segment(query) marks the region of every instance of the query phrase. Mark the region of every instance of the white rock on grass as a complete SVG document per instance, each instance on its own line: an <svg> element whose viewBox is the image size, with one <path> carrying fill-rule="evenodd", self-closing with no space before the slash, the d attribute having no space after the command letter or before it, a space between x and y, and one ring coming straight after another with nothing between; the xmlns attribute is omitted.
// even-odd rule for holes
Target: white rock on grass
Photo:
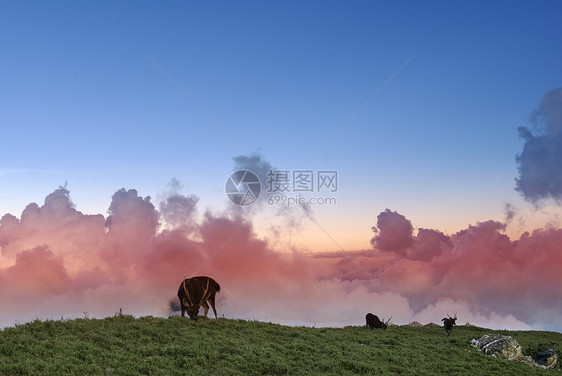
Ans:
<svg viewBox="0 0 562 376"><path fill-rule="evenodd" d="M525 363L545 369L550 368L555 368L558 363L558 355L554 350L550 349L544 351L538 354L537 359L533 360L530 356L523 356L521 347L515 339L509 336L505 336L498 334L487 334L478 339L473 339L470 344L486 355L509 360L525 362Z"/></svg>

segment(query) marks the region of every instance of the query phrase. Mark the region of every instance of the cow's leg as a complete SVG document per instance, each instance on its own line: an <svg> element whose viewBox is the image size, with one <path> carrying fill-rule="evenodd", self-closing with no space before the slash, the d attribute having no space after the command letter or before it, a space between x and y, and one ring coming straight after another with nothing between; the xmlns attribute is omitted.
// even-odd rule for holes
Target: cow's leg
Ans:
<svg viewBox="0 0 562 376"><path fill-rule="evenodd" d="M210 303L211 307L213 310L215 317L216 318L218 318L217 313L215 306L215 295L214 293L209 297L208 302Z"/></svg>
<svg viewBox="0 0 562 376"><path fill-rule="evenodd" d="M185 310L182 300L180 299L181 315L183 318L185 315Z"/></svg>

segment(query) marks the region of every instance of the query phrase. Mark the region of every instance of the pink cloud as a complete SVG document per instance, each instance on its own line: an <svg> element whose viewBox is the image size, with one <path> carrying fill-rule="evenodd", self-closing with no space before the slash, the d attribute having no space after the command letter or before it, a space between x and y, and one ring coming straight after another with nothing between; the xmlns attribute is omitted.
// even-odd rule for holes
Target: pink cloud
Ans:
<svg viewBox="0 0 562 376"><path fill-rule="evenodd" d="M66 189L61 188L48 195L43 205L30 204L24 210L20 219L7 213L0 221L0 241L2 256L0 267L0 304L5 307L1 325L44 317L75 317L87 312L97 315L112 315L121 308L126 312L139 315L169 315L168 302L173 299L184 276L210 275L223 287L217 297L218 315L299 324L332 325L361 325L367 312L387 317L391 315L398 324L415 320L438 321L447 313L438 310L457 311L461 321L475 320L481 324L544 327L560 331L562 295L559 288L562 279L559 268L562 263L562 229L533 230L514 241L504 234L505 224L494 221L482 222L448 236L437 230L419 229L415 235L412 223L404 216L388 209L379 215L372 249L368 250L313 255L297 251L289 254L276 252L268 241L257 236L250 220L237 211L219 214L206 211L199 222L195 220L197 198L172 192L159 207L165 214L156 209L149 197L140 197L137 191L121 189L113 196L107 220L103 215L86 215L76 210Z"/></svg>
<svg viewBox="0 0 562 376"><path fill-rule="evenodd" d="M17 254L15 260L15 264L1 271L0 278L4 287L1 292L11 297L22 295L32 297L36 299L41 297L59 294L65 291L69 287L70 280L63 263L61 259L56 257L46 246L39 246L30 250L25 250Z"/></svg>
<svg viewBox="0 0 562 376"><path fill-rule="evenodd" d="M404 216L386 209L385 211L380 213L377 218L377 227L373 227L373 231L377 234L371 241L371 243L380 250L394 252L402 254L413 245L415 241L412 235L413 229L411 222L404 217Z"/></svg>

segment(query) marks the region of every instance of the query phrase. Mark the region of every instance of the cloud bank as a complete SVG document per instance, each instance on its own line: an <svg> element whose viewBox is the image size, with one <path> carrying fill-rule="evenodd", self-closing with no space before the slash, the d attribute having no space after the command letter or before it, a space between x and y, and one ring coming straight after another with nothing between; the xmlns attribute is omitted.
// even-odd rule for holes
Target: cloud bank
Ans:
<svg viewBox="0 0 562 376"><path fill-rule="evenodd" d="M266 240L256 235L251 220L236 212L214 213L207 211L197 220L197 196L180 194L179 189L171 189L156 208L150 197L143 197L134 189L119 189L113 196L107 215L86 215L76 209L66 188L59 188L46 197L43 205L29 204L18 218L8 213L0 219L0 305L2 309L0 325L5 326L38 318L105 317L119 311L136 315L169 316L169 299L174 298L183 276L210 275L223 287L217 297L217 311L226 317L264 320L288 324L327 326L361 325L367 312L393 318L394 322L402 324L415 320L422 322L438 322L448 312L457 312L461 322L500 328L531 328L561 330L562 294L559 289L562 279L558 269L562 262L562 229L539 229L511 241L503 232L506 224L494 221L481 222L450 236L434 229L418 229L403 215L388 209L378 215L372 249L345 253L312 254L303 252L279 253Z"/></svg>

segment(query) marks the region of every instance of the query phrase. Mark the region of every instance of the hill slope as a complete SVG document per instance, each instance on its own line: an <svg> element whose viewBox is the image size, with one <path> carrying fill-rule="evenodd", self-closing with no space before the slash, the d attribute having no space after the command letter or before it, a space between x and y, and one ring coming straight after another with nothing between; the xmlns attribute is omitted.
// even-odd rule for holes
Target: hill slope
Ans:
<svg viewBox="0 0 562 376"><path fill-rule="evenodd" d="M487 357L469 346L470 340L494 331L513 336L522 345L524 353L532 355L551 346L560 353L562 346L562 334L550 332L524 332L496 331L474 327L454 327L452 337L447 337L442 327L432 326L420 327L392 326L386 331L368 329L364 327L322 328L288 327L269 323L222 319L201 319L197 322L179 317L166 318L117 316L104 319L81 319L65 321L37 321L0 331L0 375L27 375L31 374L52 375L68 374L84 375L335 375L379 374L392 375L531 375L562 374L557 371L547 371L524 364Z"/></svg>

